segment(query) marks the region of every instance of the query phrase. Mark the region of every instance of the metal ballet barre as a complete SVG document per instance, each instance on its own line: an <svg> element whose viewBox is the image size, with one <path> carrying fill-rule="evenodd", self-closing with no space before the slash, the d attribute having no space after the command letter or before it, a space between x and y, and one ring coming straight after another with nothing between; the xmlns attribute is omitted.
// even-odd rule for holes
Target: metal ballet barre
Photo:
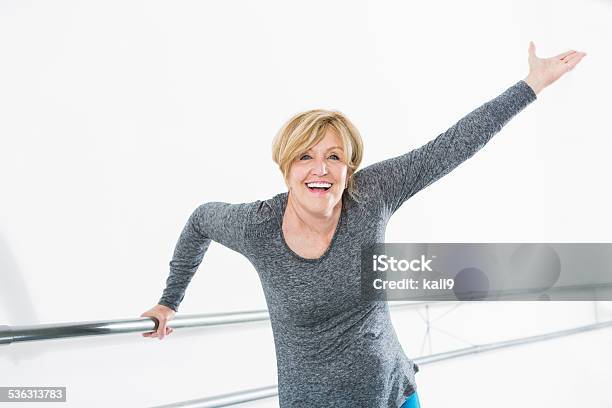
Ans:
<svg viewBox="0 0 612 408"><path fill-rule="evenodd" d="M157 328L157 320L149 317L113 320L12 326L0 325L0 345L8 345L14 343L76 337L145 332L151 332ZM593 330L612 327L612 320L538 335L490 343L434 354L412 359L417 365L427 364L473 354L547 340ZM204 327L263 321L269 321L269 313L265 310L254 311L177 316L168 323L171 328ZM175 407L204 408L223 407L278 396L277 384L274 385L193 400L157 406L156 408L171 408ZM450 302L393 302L388 304L390 309L436 305L448 305ZM455 303L473 303L464 301Z"/></svg>
<svg viewBox="0 0 612 408"><path fill-rule="evenodd" d="M36 341L65 338L140 332L149 332L156 330L158 322L155 318L147 317L140 317L133 319L128 319L63 323L12 326L0 325L0 345L7 345L17 342ZM258 310L253 311L177 316L168 323L169 327L175 328L202 327L270 320L267 310ZM453 294L446 294L428 301L412 301L406 302L392 301L389 305L389 309L408 307L417 307L427 305L455 303L459 302L466 303L474 300L455 301L447 298ZM612 288L612 283L581 285L568 285L555 288L548 288L547 291L552 293L565 292L571 293L580 290L594 291ZM495 292L495 297L510 299L521 299L521 295L537 293L547 288L525 288L521 289L505 290ZM471 299L468 295L467 299Z"/></svg>
<svg viewBox="0 0 612 408"><path fill-rule="evenodd" d="M14 343L49 340L54 339L142 332L140 333L150 332L156 329L158 324L155 318L148 317L140 317L132 319L124 319L46 324L8 326L9 325L0 325L0 345L8 345ZM167 324L174 329L184 328L213 326L263 321L268 321L270 317L266 309L253 311L177 316ZM390 305L389 308L416 307L440 302L407 302L395 305Z"/></svg>

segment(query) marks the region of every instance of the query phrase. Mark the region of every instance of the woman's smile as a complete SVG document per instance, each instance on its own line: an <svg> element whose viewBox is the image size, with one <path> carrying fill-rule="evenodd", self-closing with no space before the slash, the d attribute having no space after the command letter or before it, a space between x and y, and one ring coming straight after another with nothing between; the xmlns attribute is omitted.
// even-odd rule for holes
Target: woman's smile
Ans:
<svg viewBox="0 0 612 408"><path fill-rule="evenodd" d="M333 185L334 184L326 181L312 181L314 182L309 182L305 183L306 188L313 194L316 196L322 196L328 193L331 189Z"/></svg>

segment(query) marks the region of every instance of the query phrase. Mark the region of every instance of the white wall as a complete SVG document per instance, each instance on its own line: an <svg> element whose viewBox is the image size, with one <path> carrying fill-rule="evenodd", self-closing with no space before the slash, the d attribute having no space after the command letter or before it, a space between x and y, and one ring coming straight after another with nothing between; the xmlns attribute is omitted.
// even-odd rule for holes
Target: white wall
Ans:
<svg viewBox="0 0 612 408"><path fill-rule="evenodd" d="M526 76L528 40L534 40L539 56L552 56L573 48L589 53L577 68L538 96L538 100L521 112L475 157L404 204L387 228L387 242L610 242L612 197L608 187L610 140L609 125L612 61L610 53L612 1L594 0L488 2L483 0L423 2L375 1L296 2L266 1L199 2L121 1L91 2L1 1L0 7L0 172L3 181L0 208L0 324L14 325L137 317L157 302L163 289L172 252L185 221L195 206L208 201L248 202L285 191L280 173L269 158L272 136L291 115L310 108L339 109L361 130L366 146L364 166L420 146L451 126L461 117ZM276 383L275 353L268 323L231 328L178 330L161 343L135 334L14 345L0 349L0 385L67 385L70 406L150 406ZM584 407L610 406L599 377L611 377L610 332L604 331L431 366L416 375L425 407L449 406L456 391L466 398L478 383L479 396L471 406L492 406L491 398L523 388L526 397L546 406L544 396L566 393L567 368L578 362L595 377L589 384L575 383ZM213 243L189 288L179 313L190 314L266 308L257 275L244 257ZM457 313L449 330L472 339L485 339L490 332L516 337L526 334L522 324L526 316L536 321L552 319L558 324L530 327L542 331L592 322L592 305L507 303L503 320L492 319L483 305L469 305L470 314ZM418 357L422 330L398 322L399 312L393 315L408 356ZM525 360L520 370L498 368L518 359ZM501 380L494 389L481 386L494 375ZM542 375L550 380L545 390L533 385ZM571 406L577 399L557 399L557 406ZM439 339L432 352L452 346ZM251 406L275 406L274 400Z"/></svg>

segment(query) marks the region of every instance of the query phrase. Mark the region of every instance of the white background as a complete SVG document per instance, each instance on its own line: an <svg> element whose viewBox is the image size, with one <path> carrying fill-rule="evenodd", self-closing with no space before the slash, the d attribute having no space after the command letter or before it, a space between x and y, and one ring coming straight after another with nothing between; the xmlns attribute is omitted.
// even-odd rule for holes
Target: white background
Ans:
<svg viewBox="0 0 612 408"><path fill-rule="evenodd" d="M610 127L612 0L406 2L394 1L104 1L0 1L0 324L12 325L133 318L156 304L164 287L172 251L187 217L199 204L210 201L249 202L286 191L281 175L271 159L271 139L286 120L297 112L318 107L343 111L362 132L366 148L363 166L415 149L528 74L527 47L533 39L539 56L550 57L571 49L588 52L587 57L503 128L480 153L403 205L389 222L387 242L611 242ZM162 342L136 334L62 340L0 346L0 385L67 385L69 407L150 406L276 384L274 345L268 322L226 328L178 330ZM474 407L549 406L612 407L612 399L602 386L612 378L611 329L429 365L416 375L423 407L469 406ZM517 337L594 322L593 302L464 304L438 321L439 327L474 344ZM213 242L189 288L178 314L225 312L266 308L257 273L244 257ZM409 358L467 345L444 334L432 331L432 349L421 347L425 326L414 310L392 312L396 329ZM611 318L609 305L599 305L599 319ZM249 405L277 407L276 398Z"/></svg>

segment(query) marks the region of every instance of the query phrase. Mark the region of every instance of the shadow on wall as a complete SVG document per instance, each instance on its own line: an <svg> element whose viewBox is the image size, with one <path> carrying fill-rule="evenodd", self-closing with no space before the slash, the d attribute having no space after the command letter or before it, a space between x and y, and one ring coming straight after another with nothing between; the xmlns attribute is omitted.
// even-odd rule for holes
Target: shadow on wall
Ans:
<svg viewBox="0 0 612 408"><path fill-rule="evenodd" d="M21 270L7 242L2 234L0 234L0 306L7 317L9 321L0 321L0 325L35 324L39 319ZM30 352L16 354L14 353L4 353L15 365L19 360L35 358L39 353L32 349ZM10 346L0 346L0 351L8 351Z"/></svg>

